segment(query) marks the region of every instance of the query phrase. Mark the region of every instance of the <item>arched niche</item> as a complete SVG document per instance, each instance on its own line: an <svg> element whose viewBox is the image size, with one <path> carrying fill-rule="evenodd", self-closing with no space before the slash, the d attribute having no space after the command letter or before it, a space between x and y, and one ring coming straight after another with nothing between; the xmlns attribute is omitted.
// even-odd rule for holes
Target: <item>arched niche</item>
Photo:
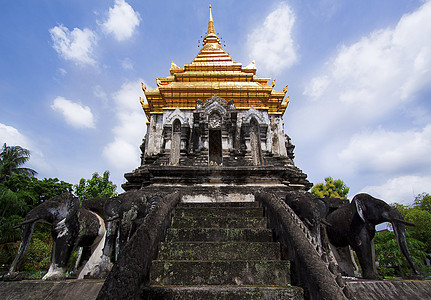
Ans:
<svg viewBox="0 0 431 300"><path fill-rule="evenodd" d="M223 119L221 115L218 110L213 110L208 116L208 148L209 152L208 153L208 160L210 165L215 163L219 165L222 164L222 155L223 151L222 146L222 125Z"/></svg>

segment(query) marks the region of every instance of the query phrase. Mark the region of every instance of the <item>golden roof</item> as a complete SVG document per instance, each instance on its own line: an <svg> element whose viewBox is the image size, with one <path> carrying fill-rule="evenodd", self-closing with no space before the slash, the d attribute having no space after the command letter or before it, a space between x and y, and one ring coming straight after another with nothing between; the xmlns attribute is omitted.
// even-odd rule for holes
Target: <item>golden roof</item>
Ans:
<svg viewBox="0 0 431 300"><path fill-rule="evenodd" d="M206 100L215 94L229 101L233 98L236 109L248 109L252 106L257 109L261 108L268 109L269 114L283 115L288 103L288 97L284 100L287 89L287 85L282 92L278 92L273 89L275 80L268 86L269 78L261 78L257 76L254 61L249 65L245 67L234 61L221 45L220 40L215 31L213 18L210 5L210 10L207 34L203 40L203 47L191 63L185 64L182 69L172 62L170 70L170 76L157 79L157 87L152 90L147 90L146 85L142 86L147 101L141 98L141 104L149 120L151 114L159 114L166 108L195 109L197 99Z"/></svg>

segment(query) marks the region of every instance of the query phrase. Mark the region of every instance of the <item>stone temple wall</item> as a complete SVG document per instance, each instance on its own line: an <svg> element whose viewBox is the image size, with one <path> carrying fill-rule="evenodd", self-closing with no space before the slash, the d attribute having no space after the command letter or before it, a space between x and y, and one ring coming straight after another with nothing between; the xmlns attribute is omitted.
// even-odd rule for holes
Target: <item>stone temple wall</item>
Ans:
<svg viewBox="0 0 431 300"><path fill-rule="evenodd" d="M245 166L260 165L293 165L293 145L291 145L289 137L284 134L282 117L277 115L269 115L267 109L256 109L252 107L248 109L236 109L234 100L228 101L215 95L204 101L198 101L194 109L177 109L170 108L164 109L163 114L152 114L148 125L146 137L142 146L142 165L154 164L159 165L241 165Z"/></svg>

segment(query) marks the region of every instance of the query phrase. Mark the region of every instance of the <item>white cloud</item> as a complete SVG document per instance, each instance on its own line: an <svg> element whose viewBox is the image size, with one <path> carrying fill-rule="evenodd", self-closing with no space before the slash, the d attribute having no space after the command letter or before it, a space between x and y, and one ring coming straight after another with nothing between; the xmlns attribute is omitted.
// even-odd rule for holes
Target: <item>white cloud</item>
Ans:
<svg viewBox="0 0 431 300"><path fill-rule="evenodd" d="M360 108L354 112L366 114L370 112L376 117L376 111L385 112L396 107L401 103L412 99L418 91L431 83L431 45L429 37L431 33L431 2L427 2L418 10L408 15L403 16L395 27L375 31L354 44L347 46L342 46L334 59L328 63L327 71L313 79L303 94L312 98L329 99L339 105Z"/></svg>
<svg viewBox="0 0 431 300"><path fill-rule="evenodd" d="M43 153L38 149L30 139L21 133L16 128L0 123L0 139L1 143L0 146L1 148L5 142L9 146L20 146L31 151L31 157L28 163L28 167L32 168L40 173L41 170L44 171L51 169L51 167L47 162L44 157Z"/></svg>
<svg viewBox="0 0 431 300"><path fill-rule="evenodd" d="M353 136L350 141L347 147L338 153L338 157L341 163L344 167L348 167L351 171L367 171L389 173L413 170L418 171L431 169L431 125L427 125L422 131L412 130L397 132L381 129L371 132L364 132Z"/></svg>
<svg viewBox="0 0 431 300"><path fill-rule="evenodd" d="M101 99L105 101L107 99L107 95L106 93L100 85L96 85L93 89L93 95L96 97Z"/></svg>
<svg viewBox="0 0 431 300"><path fill-rule="evenodd" d="M125 58L122 62L122 68L126 70L133 70L134 67L133 64L132 60L129 58Z"/></svg>
<svg viewBox="0 0 431 300"><path fill-rule="evenodd" d="M132 145L123 139L117 137L114 141L105 146L103 150L103 155L108 161L116 170L120 170L124 172L130 172L139 166L139 154L138 149L139 143L136 145Z"/></svg>
<svg viewBox="0 0 431 300"><path fill-rule="evenodd" d="M73 61L77 64L82 65L95 65L96 61L93 56L94 47L97 43L97 39L95 33L89 29L86 28L83 30L75 28L71 31L63 25L53 27L49 30L53 43L53 47L57 52L61 56L65 59Z"/></svg>
<svg viewBox="0 0 431 300"><path fill-rule="evenodd" d="M140 106L139 97L143 95L140 88L142 80L126 81L113 96L115 103L115 110L117 113L117 125L113 128L114 140L106 146L103 151L103 155L108 161L117 171L126 172L131 171L140 165L140 147L146 131L146 117Z"/></svg>
<svg viewBox="0 0 431 300"><path fill-rule="evenodd" d="M74 127L81 128L93 128L95 127L93 115L90 108L88 106L84 106L78 103L66 99L62 97L57 97L53 102L51 108L55 111L59 112L63 115L65 119L68 124Z"/></svg>
<svg viewBox="0 0 431 300"><path fill-rule="evenodd" d="M61 68L59 68L58 71L60 74L60 75L64 76L68 73L67 72L65 69Z"/></svg>
<svg viewBox="0 0 431 300"><path fill-rule="evenodd" d="M304 160L298 165L314 175L331 176L347 180L353 194L367 185L364 192L381 187L382 199L389 201L396 196L382 193L390 182L394 191L405 189L409 200L413 199L411 190L416 180L419 187L413 192L420 193L431 176L431 136L430 105L423 100L428 95L431 84L431 37L431 2L426 2L414 12L405 15L393 27L376 30L351 44L340 46L332 59L328 60L310 80L304 91L305 101L296 103L295 111L286 118L287 130L297 145L297 158ZM400 178L409 180L405 186L395 184ZM381 182L391 178L385 185L380 186ZM300 154L299 149L306 149L305 153Z"/></svg>
<svg viewBox="0 0 431 300"><path fill-rule="evenodd" d="M396 202L401 204L410 205L414 200L417 195L424 192L431 193L431 176L424 177L414 176L403 176L390 179L382 185L371 186L367 186L363 188L362 192L368 193L374 196L383 200L388 203L392 203Z"/></svg>
<svg viewBox="0 0 431 300"><path fill-rule="evenodd" d="M290 118L288 122L292 124L301 124L301 126L293 126L293 131L298 130L296 135L304 137L305 143L324 138L328 141L341 137L348 138L357 132L384 122L393 117L395 113L408 118L416 118L412 121L417 125L423 126L429 122L429 109L425 107L420 111L412 104L420 93L427 90L431 83L431 40L426 37L431 36L431 2L426 2L415 12L403 16L397 24L391 28L376 30L353 44L341 46L334 58L328 61L325 65L322 72L310 80L304 91L304 95L306 100Z"/></svg>
<svg viewBox="0 0 431 300"><path fill-rule="evenodd" d="M286 3L282 2L278 7L267 16L263 23L256 27L248 36L247 44L251 58L256 60L257 64L261 64L260 69L277 72L294 64L298 60L292 36L292 31L295 21L295 16L292 10Z"/></svg>
<svg viewBox="0 0 431 300"><path fill-rule="evenodd" d="M30 142L27 137L20 133L16 128L0 123L0 141L2 141L0 147L2 147L3 143L7 143L8 146L20 146L24 148L29 148L31 143Z"/></svg>
<svg viewBox="0 0 431 300"><path fill-rule="evenodd" d="M140 17L139 13L134 11L132 7L126 2L123 0L116 0L114 7L109 8L109 16L107 21L101 24L103 31L108 34L113 34L118 41L122 41L130 38L133 34L137 26L139 26L140 21Z"/></svg>

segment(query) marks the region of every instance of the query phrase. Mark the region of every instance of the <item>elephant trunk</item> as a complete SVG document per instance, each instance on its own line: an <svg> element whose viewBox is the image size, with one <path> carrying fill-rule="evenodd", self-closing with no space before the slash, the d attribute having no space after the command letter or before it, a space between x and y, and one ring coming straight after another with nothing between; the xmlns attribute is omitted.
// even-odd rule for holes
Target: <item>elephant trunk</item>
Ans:
<svg viewBox="0 0 431 300"><path fill-rule="evenodd" d="M23 232L19 249L15 258L11 265L10 269L9 270L9 274L15 273L17 270L30 243L34 227L34 222L26 224L23 227Z"/></svg>
<svg viewBox="0 0 431 300"><path fill-rule="evenodd" d="M420 274L419 273L418 269L411 256L407 243L405 231L405 225L403 224L411 224L409 223L404 221L401 215L398 210L394 209L396 210L391 211L391 215L393 216L391 223L392 224L397 242L401 251L406 258L409 264L416 274Z"/></svg>

